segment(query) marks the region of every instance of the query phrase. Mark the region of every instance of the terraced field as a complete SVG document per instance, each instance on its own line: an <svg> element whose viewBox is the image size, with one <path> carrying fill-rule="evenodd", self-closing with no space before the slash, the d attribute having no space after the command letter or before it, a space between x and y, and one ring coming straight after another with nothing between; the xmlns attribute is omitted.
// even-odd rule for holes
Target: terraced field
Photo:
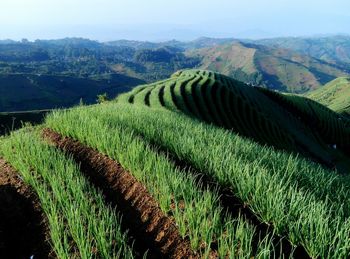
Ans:
<svg viewBox="0 0 350 259"><path fill-rule="evenodd" d="M350 143L350 129L347 119L318 103L305 98L293 95L286 95L260 88L250 87L240 82L219 74L208 71L198 70L188 70L173 75L172 80L163 81L147 86L141 86L120 97L121 102L126 101L138 105L144 105L154 108L164 107L170 110L182 112L190 116L231 130L244 136L252 138L262 144L267 144L278 148L300 153L331 167L336 167L340 170L347 170L349 165L343 154ZM341 150L333 150L335 146L341 147Z"/></svg>
<svg viewBox="0 0 350 259"><path fill-rule="evenodd" d="M308 99L285 95L251 87L222 75L202 70L177 71L170 79L139 87L118 97L117 101L90 106L81 106L68 110L59 110L49 114L42 126L24 128L0 139L0 187L5 198L0 200L2 210L10 212L20 222L23 211L35 215L27 228L19 228L16 235L0 235L0 258L9 258L12 248L24 243L23 256L58 258L347 258L350 254L350 219L350 180L348 172L348 155L338 145L346 145L349 138L347 120L340 115ZM0 233L9 233L14 224L5 216L0 223Z"/></svg>

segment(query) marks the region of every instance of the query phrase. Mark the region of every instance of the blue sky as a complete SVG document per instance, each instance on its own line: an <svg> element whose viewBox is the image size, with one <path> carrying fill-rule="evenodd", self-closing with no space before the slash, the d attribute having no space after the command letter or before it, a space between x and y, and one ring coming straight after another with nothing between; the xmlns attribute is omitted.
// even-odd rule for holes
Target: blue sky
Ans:
<svg viewBox="0 0 350 259"><path fill-rule="evenodd" d="M15 39L27 38L32 40L38 38L43 39L69 37L86 37L102 41L112 40L124 38L129 39L158 41L171 39L190 40L200 36L223 37L240 37L255 38L279 36L290 36L346 33L350 35L350 0L246 0L242 1L234 0L143 0L4 0L0 0L0 39L10 38Z"/></svg>

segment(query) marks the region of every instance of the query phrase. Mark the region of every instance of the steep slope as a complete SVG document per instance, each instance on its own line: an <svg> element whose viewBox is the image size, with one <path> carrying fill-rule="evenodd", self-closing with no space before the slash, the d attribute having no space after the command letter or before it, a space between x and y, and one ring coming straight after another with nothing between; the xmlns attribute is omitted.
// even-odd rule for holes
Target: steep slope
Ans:
<svg viewBox="0 0 350 259"><path fill-rule="evenodd" d="M294 96L289 97L266 90L255 88L220 74L201 70L188 70L176 73L170 79L152 84L138 87L117 98L121 102L126 102L154 107L163 107L175 111L180 111L191 116L232 130L240 134L251 138L261 143L271 145L281 149L297 152L310 157L330 167L336 166L342 170L348 167L347 162L341 151L333 150L332 145L343 145L346 153L350 142L350 129L346 119L322 105L305 98Z"/></svg>
<svg viewBox="0 0 350 259"><path fill-rule="evenodd" d="M319 102L333 110L337 112L346 114L350 116L350 78L346 77L342 77L334 80L330 82L324 86L316 90L311 92L306 95L307 97Z"/></svg>
<svg viewBox="0 0 350 259"><path fill-rule="evenodd" d="M294 51L285 49L268 47L261 45L238 42L227 44L186 52L190 56L199 57L202 61L200 67L202 69L209 69L229 76L241 81L255 85L260 85L272 89L289 92L302 93L310 90L315 89L339 76L349 75L349 71L345 71L336 66L314 58L300 54Z"/></svg>

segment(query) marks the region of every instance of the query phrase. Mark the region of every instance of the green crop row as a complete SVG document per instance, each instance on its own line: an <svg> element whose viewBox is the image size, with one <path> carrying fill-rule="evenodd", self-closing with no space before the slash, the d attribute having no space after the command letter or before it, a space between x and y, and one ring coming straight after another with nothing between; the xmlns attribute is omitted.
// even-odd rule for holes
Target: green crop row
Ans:
<svg viewBox="0 0 350 259"><path fill-rule="evenodd" d="M60 152L41 141L37 131L30 129L25 129L1 140L0 154L19 171L24 181L32 187L38 195L42 208L48 219L52 248L57 257L62 259L79 258L121 258L134 258L132 249L128 244L128 238L122 231L120 227L121 217L116 215L112 209L104 204L102 195L93 188L81 174L76 164Z"/></svg>
<svg viewBox="0 0 350 259"><path fill-rule="evenodd" d="M116 127L126 127L149 141L169 150L179 159L184 161L212 177L223 186L230 188L262 221L268 224L272 224L276 232L282 235L286 235L292 243L302 245L312 257L331 258L343 258L350 255L350 238L348 234L350 230L349 208L347 204L350 199L348 177L338 175L296 155L292 155L261 146L224 130L208 125L200 123L185 116L165 110L145 108L134 105L109 104L102 107L94 107L85 112L99 121L99 125L107 125L111 128ZM65 117L56 127L64 123Z"/></svg>
<svg viewBox="0 0 350 259"><path fill-rule="evenodd" d="M47 118L46 125L66 136L76 139L96 149L121 163L123 167L131 171L134 176L145 185L155 199L159 201L161 209L169 215L173 215L183 238L189 239L192 249L201 254L204 258L208 257L211 247L216 246L220 258L227 256L231 258L249 258L253 256L259 258L267 258L275 252L278 256L281 251L274 251L274 247L270 236L259 236L259 232L249 223L242 218L233 218L225 212L219 203L219 198L218 194L198 185L193 175L186 171L181 171L169 160L167 155L159 153L152 149L146 141L136 135L133 130L115 123L113 119L108 124L103 116L109 114L111 108L116 108L113 113L117 114L121 111L119 105L100 105L89 108L84 107L64 112L55 112Z"/></svg>

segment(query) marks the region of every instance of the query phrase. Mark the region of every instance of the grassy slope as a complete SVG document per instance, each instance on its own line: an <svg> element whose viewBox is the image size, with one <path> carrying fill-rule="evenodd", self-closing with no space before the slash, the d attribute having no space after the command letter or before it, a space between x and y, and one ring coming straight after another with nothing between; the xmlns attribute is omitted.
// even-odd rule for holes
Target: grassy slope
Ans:
<svg viewBox="0 0 350 259"><path fill-rule="evenodd" d="M124 167L131 171L136 178L145 184L147 188L160 203L161 210L174 217L182 236L189 239L192 249L206 258L210 250L210 246L216 244L221 258L228 254L243 258L251 258L251 256L263 257L271 254L273 250L270 237L266 236L256 239L259 234L249 222L240 217L234 218L227 214L218 202L218 194L200 187L189 172L180 170L169 160L167 155L156 152L144 139L137 135L133 129L120 124L112 117L110 121L104 116L110 113L111 109L116 109L122 113L126 112L122 107L108 104L87 108L83 107L71 111L54 113L47 118L47 125L61 133L79 140L116 160L121 162Z"/></svg>
<svg viewBox="0 0 350 259"><path fill-rule="evenodd" d="M60 132L82 140L113 157L123 160L129 166L135 166L136 158L143 160L149 159L151 155L132 145L125 146L117 143L130 137L136 142L147 141L154 143L159 147L165 148L179 159L209 175L223 186L227 187L255 212L262 221L272 225L279 234L285 236L295 244L302 244L312 256L326 258L338 258L350 253L347 247L348 239L347 234L350 229L348 218L350 214L349 207L345 205L350 198L348 190L349 182L348 178L323 169L317 165L307 160L301 159L296 155L292 155L259 145L232 133L216 127L204 124L175 112L159 109L148 108L141 104L108 104L89 108L81 108L49 117L49 125ZM157 197L162 200L162 194L157 188L151 187ZM130 155L121 155L128 150L135 158L126 158ZM157 171L158 166L154 163L152 171ZM151 177L147 175L145 179Z"/></svg>
<svg viewBox="0 0 350 259"><path fill-rule="evenodd" d="M73 109L54 113L47 118L46 125L65 135L70 136L121 162L124 167L132 171L138 179L144 183L160 204L163 211L174 216L183 236L188 237L193 249L204 255L208 255L210 244L214 243L220 255L233 254L244 257L267 257L273 249L270 237L261 236L257 244L255 228L242 218L233 218L224 212L216 192L201 189L187 171L179 171L166 154L157 152L154 147L169 151L174 157L207 175L223 187L230 189L239 200L253 211L262 222L272 226L278 234L289 239L294 245L302 245L311 257L330 258L343 258L349 256L350 206L350 180L348 175L342 175L301 157L297 154L299 145L310 148L309 152L322 153L321 158L328 155L338 155L337 151L328 148L322 137L326 136L333 141L338 141L339 135L347 137L347 125L338 120L337 114L320 105L314 106L300 97L277 95L283 101L278 101L265 93L224 76L206 71L191 70L177 73L170 79L147 86L141 86L118 98L118 102ZM123 235L118 229L118 218L114 218L102 201L98 193L81 178L76 165L60 153L40 141L35 131L26 130L1 139L0 154L20 171L28 182L36 188L52 220L52 237L56 250L65 258L72 254L72 244L66 243L73 238L73 247L77 247L83 258L91 256L91 241L108 255L108 251L131 253ZM106 221L115 229L119 246L112 250L109 237L105 239L92 230L107 226ZM256 139L261 143L275 144L295 153L284 152L253 142L231 131L203 123L198 119L203 119L210 123L220 125ZM74 221L69 200L81 200L79 211L87 224ZM92 213L86 203L85 196L99 200ZM311 122L313 126L308 125L308 117L317 114L318 121ZM106 212L103 219L95 210ZM68 188L56 188L67 184ZM83 189L78 192L75 185ZM348 140L341 136L340 141ZM67 171L72 172L66 178Z"/></svg>
<svg viewBox="0 0 350 259"><path fill-rule="evenodd" d="M89 184L79 171L78 165L40 139L39 132L30 128L25 129L14 133L9 137L1 139L0 154L20 172L23 179L27 184L31 185L38 195L44 212L48 218L51 242L53 249L58 258L119 258L121 254L126 258L133 258L132 250L127 244L127 238L120 228L121 217L114 214L112 209L103 203L102 195Z"/></svg>
<svg viewBox="0 0 350 259"><path fill-rule="evenodd" d="M266 222L271 222L280 233L284 233L293 242L302 244L312 256L332 257L337 253L344 255L349 254L343 239L348 227L349 210L344 207L350 196L346 190L349 183L348 175L344 178L336 173L323 170L312 164L301 166L299 159L291 161L289 156L283 158L279 152L267 155L259 146L252 145L248 148L232 146L233 141L224 138L224 132L220 133L196 126L197 122L190 119L182 120L174 114L170 115L158 108L162 106L172 111L181 112L201 120L197 114L210 111L213 121L208 122L229 127L230 122L221 124L227 119L232 121L233 130L265 143L276 141L274 145L285 145L285 149L292 149L293 144L302 148L311 148L309 152L315 154L325 152L334 157L330 160L337 163L344 173L349 171L349 159L342 152L328 147L332 142L340 145L349 143L349 127L346 118L317 103L303 97L280 94L250 87L221 75L203 71L191 70L177 73L172 77L176 85L192 76L202 76L202 80L191 81L186 85L193 90L180 91L163 84L163 93L157 92L159 104L142 102L145 95L139 95L137 88L119 100L120 106L118 116L111 112L119 107L106 107L104 111L97 113L95 117L106 118L104 122L128 126L144 138L175 154L177 158L211 175L223 185L233 189L240 198L247 203L251 202L252 209ZM153 92L152 87L142 86L141 92ZM250 193L262 189L268 192L262 199L261 193ZM122 106L124 100L129 100L133 107ZM224 96L230 96L229 105L225 107ZM247 149L247 157L242 159L242 151ZM247 178L241 170L248 167ZM278 123L278 129L271 126L271 122ZM204 102L199 102L199 96L203 96ZM256 157L262 157L263 162L257 161ZM161 98L167 98L167 102L161 102ZM232 154L232 150L239 150L237 154ZM288 144L283 141L287 139L292 141ZM313 226L313 231L310 232L309 226ZM254 185L255 177L259 179ZM202 89L195 92L194 88ZM220 94L221 89L227 90ZM231 111L232 117L227 117ZM336 177L330 180L332 174ZM219 117L221 122L214 119ZM130 101L137 98L137 102ZM211 148L207 149L208 142ZM321 182L323 186L317 186ZM268 204L274 204L271 208ZM289 204L286 209L287 200ZM336 248L331 248L335 244ZM151 109L147 110L148 105Z"/></svg>
<svg viewBox="0 0 350 259"><path fill-rule="evenodd" d="M318 89L307 94L306 97L310 98L325 105L336 112L350 114L350 78L342 77L334 80L330 82L324 86Z"/></svg>
<svg viewBox="0 0 350 259"><path fill-rule="evenodd" d="M0 75L0 112L13 111L36 110L63 107L68 107L79 103L81 97L85 103L94 103L97 95L106 92L111 97L115 96L120 93L130 90L131 87L143 82L137 79L131 78L126 76L122 76L110 79L94 80L62 76L23 74L12 74L8 75Z"/></svg>
<svg viewBox="0 0 350 259"><path fill-rule="evenodd" d="M255 84L261 84L273 89L291 92L304 92L311 89L315 89L337 77L347 75L347 73L337 67L308 56L302 55L290 50L267 47L259 45L235 42L237 43L221 45L210 48L195 50L188 52L189 55L198 56L203 59L200 68L205 69L209 69L233 77L238 80Z"/></svg>
<svg viewBox="0 0 350 259"><path fill-rule="evenodd" d="M159 82L159 86L163 86L163 91L153 94L154 86L141 86L126 94L119 96L120 100L127 100L132 103L147 105L153 107L161 106L174 111L181 111L190 116L230 129L240 134L251 138L263 144L271 145L281 149L298 152L331 166L336 166L340 170L347 170L350 166L347 160L339 150L334 150L328 146L335 144L344 144L348 145L350 133L346 122L338 119L338 115L325 107L316 106L305 111L303 104L293 99L291 103L296 102L295 107L291 110L288 103L279 102L262 92L257 88L250 87L242 83L219 74L198 70L189 70L174 74L168 83ZM177 86L195 76L200 78L187 84L187 91L180 91ZM153 99L152 103L146 102L147 92L151 96L158 95L158 106ZM317 121L313 122L313 112L317 113ZM327 128L332 129L328 133Z"/></svg>

